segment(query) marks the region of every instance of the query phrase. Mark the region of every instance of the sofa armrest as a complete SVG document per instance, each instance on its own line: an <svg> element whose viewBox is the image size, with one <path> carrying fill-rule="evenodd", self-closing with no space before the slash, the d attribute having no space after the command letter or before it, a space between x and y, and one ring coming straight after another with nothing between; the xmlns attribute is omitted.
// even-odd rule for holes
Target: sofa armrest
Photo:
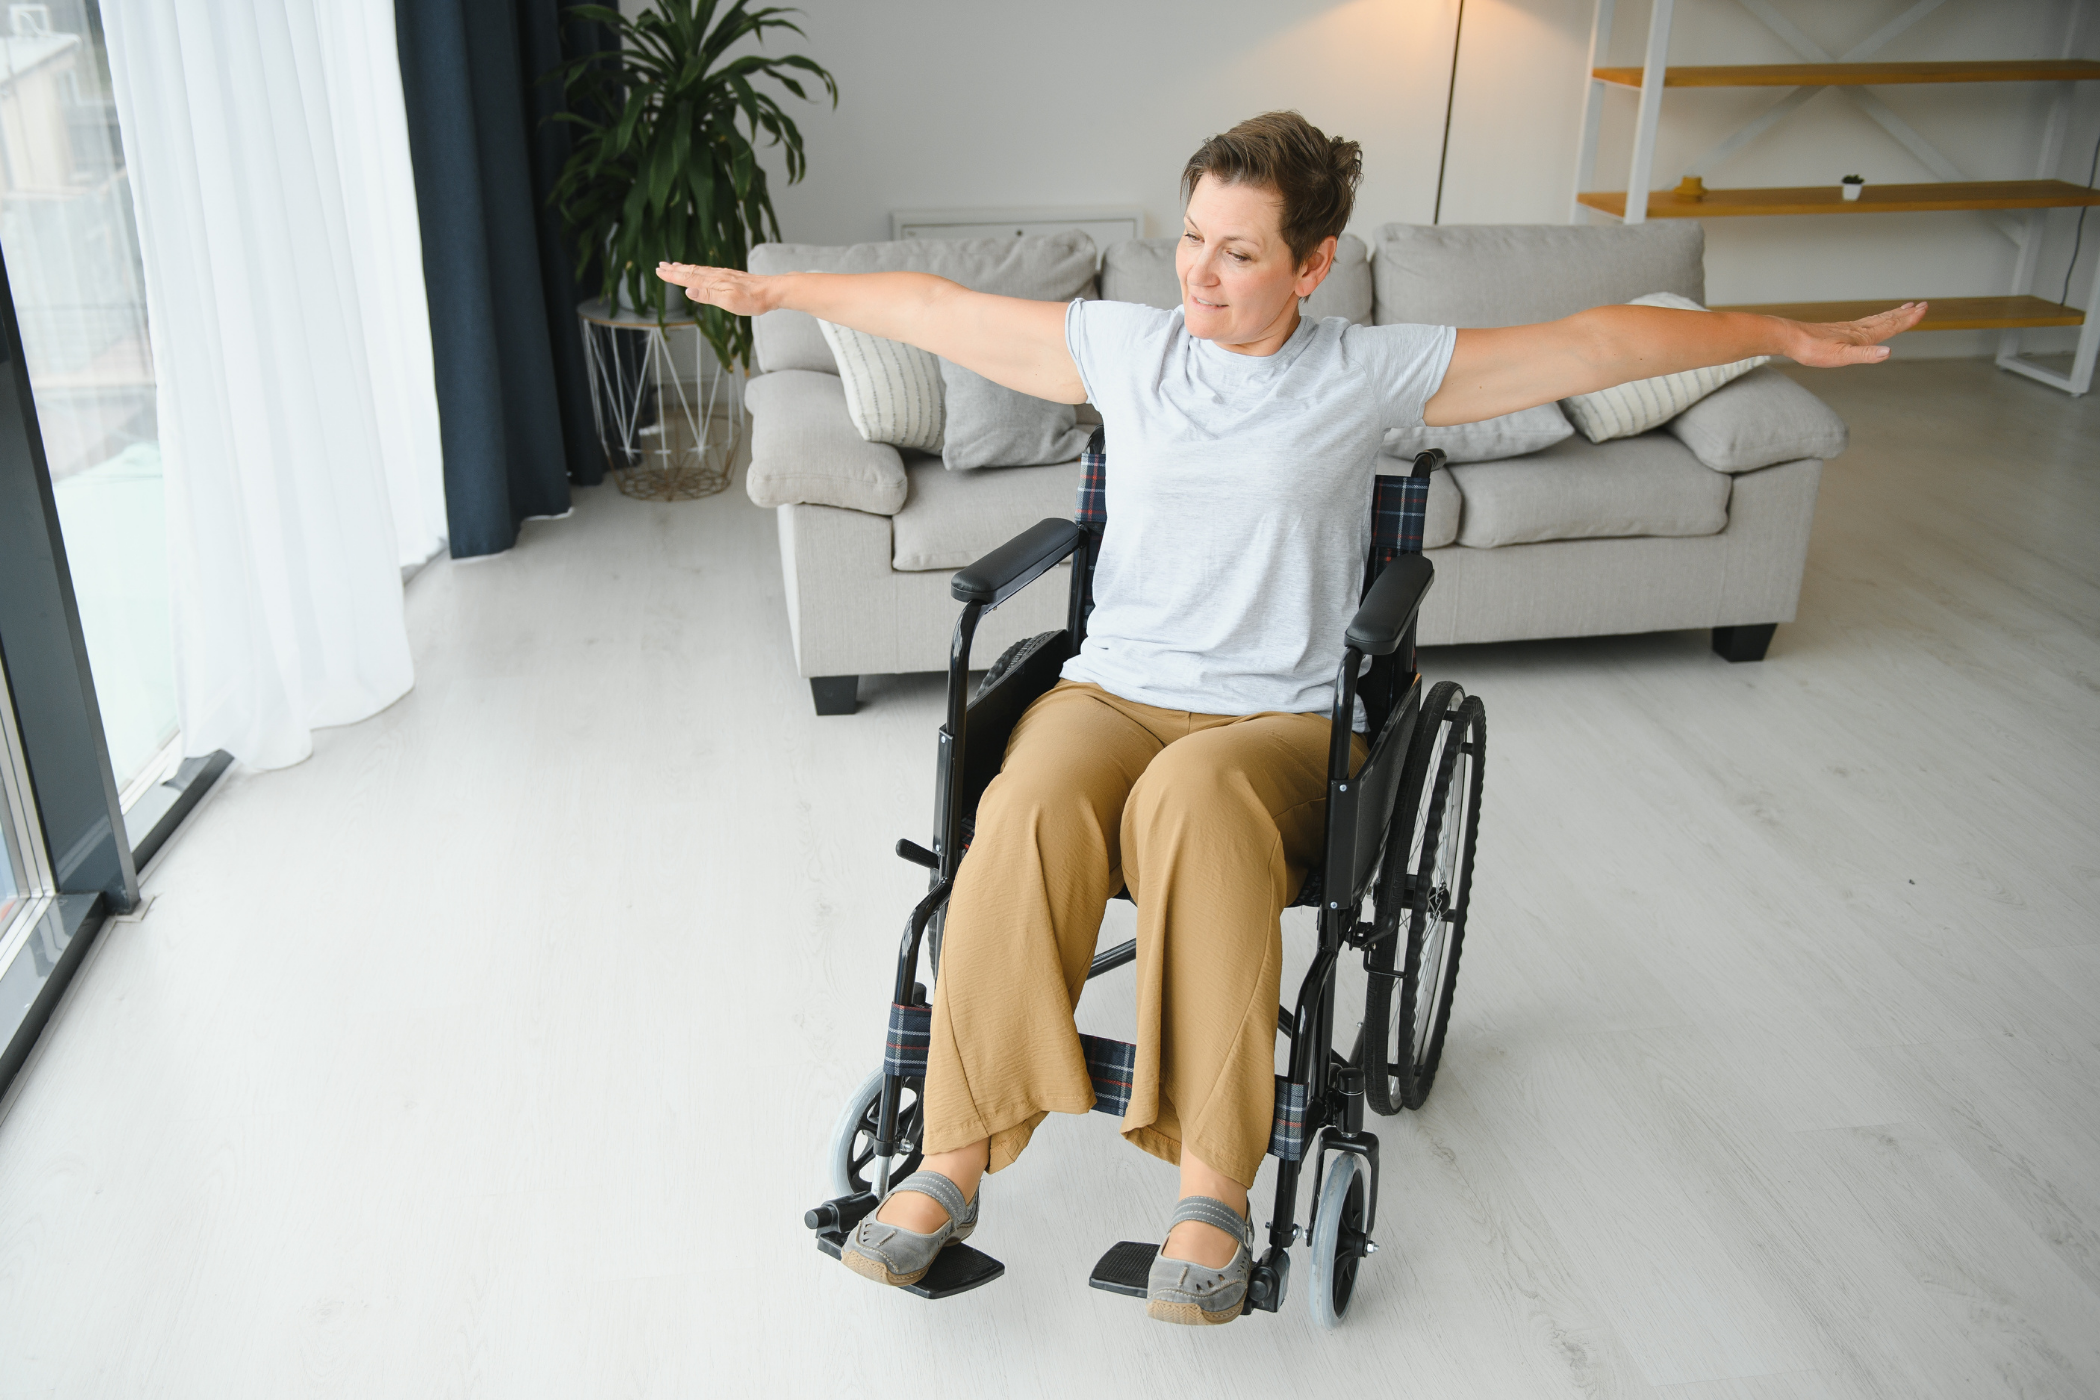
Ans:
<svg viewBox="0 0 2100 1400"><path fill-rule="evenodd" d="M908 495L908 479L900 453L893 446L865 441L852 425L839 376L812 370L779 370L751 378L744 397L752 418L752 454L746 480L748 497L762 508L796 504L836 506L886 516L897 514Z"/></svg>
<svg viewBox="0 0 2100 1400"><path fill-rule="evenodd" d="M1725 385L1669 421L1665 427L1707 467L1730 475L1806 458L1831 459L1841 454L1849 438L1845 422L1815 395L1778 371L1764 366Z"/></svg>

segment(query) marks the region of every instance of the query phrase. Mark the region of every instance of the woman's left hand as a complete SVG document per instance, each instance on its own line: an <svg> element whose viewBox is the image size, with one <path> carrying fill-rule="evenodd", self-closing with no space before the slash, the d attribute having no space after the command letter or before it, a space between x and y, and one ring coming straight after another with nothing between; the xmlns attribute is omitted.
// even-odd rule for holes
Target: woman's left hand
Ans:
<svg viewBox="0 0 2100 1400"><path fill-rule="evenodd" d="M1928 302L1907 302L1889 310L1851 322L1835 323L1792 323L1797 333L1797 343L1786 353L1797 362L1812 367L1832 367L1880 362L1891 353L1882 342L1917 325L1927 312Z"/></svg>

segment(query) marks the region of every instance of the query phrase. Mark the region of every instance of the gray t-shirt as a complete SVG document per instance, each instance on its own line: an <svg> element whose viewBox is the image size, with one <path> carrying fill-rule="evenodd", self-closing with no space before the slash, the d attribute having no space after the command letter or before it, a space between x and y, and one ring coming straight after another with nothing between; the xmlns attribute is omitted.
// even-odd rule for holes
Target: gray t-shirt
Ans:
<svg viewBox="0 0 2100 1400"><path fill-rule="evenodd" d="M1086 641L1061 674L1147 705L1215 714L1330 711L1346 628L1358 605L1370 534L1375 457L1388 429L1422 425L1424 405L1440 385L1456 342L1453 328L1417 325L1357 326L1340 317L1304 322L1277 353L1262 357L1237 354L1187 334L1182 313L1126 303L1078 300L1068 306L1065 337L1091 400L1103 418L1108 453L1107 514Z"/></svg>

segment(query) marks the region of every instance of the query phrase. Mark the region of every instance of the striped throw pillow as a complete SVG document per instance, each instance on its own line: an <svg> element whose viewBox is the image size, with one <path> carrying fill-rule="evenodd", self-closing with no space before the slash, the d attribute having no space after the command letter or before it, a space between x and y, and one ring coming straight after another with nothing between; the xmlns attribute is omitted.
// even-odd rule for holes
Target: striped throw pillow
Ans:
<svg viewBox="0 0 2100 1400"><path fill-rule="evenodd" d="M1758 356L1736 362L1634 381L1560 401L1567 418L1593 443L1640 434L1661 425L1721 387L1767 362L1770 357ZM1687 297L1669 293L1656 293L1634 299L1630 304L1702 311L1706 309Z"/></svg>
<svg viewBox="0 0 2100 1400"><path fill-rule="evenodd" d="M819 325L837 363L852 423L864 440L937 453L943 450L945 405L939 357L914 347L820 320Z"/></svg>

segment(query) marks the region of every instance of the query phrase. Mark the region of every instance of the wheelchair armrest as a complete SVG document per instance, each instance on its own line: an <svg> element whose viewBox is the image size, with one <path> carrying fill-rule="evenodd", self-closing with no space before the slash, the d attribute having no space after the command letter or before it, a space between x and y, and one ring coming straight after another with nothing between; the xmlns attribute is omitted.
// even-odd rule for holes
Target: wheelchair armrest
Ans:
<svg viewBox="0 0 2100 1400"><path fill-rule="evenodd" d="M1392 559L1382 570L1346 630L1347 645L1369 656L1387 656L1397 650L1434 577L1434 566L1419 554L1403 554Z"/></svg>
<svg viewBox="0 0 2100 1400"><path fill-rule="evenodd" d="M996 607L1073 552L1082 538L1081 528L1069 519L1043 519L953 575L950 594L957 600Z"/></svg>

